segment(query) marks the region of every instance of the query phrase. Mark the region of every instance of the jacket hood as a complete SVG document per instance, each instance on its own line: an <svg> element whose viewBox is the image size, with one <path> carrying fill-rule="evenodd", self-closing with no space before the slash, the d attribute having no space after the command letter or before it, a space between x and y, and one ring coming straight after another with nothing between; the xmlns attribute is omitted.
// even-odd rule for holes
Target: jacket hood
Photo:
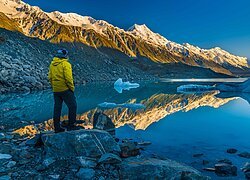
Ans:
<svg viewBox="0 0 250 180"><path fill-rule="evenodd" d="M54 57L52 63L53 66L56 66L65 61L69 61L67 60L69 59L65 58Z"/></svg>

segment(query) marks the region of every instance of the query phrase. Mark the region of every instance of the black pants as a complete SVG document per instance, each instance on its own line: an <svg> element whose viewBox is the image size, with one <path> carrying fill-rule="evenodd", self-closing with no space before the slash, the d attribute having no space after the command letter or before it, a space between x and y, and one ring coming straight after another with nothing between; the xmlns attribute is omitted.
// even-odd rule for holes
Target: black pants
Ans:
<svg viewBox="0 0 250 180"><path fill-rule="evenodd" d="M62 107L62 103L65 102L66 106L67 104L68 110L69 126L73 126L76 121L76 114L77 106L76 99L74 94L75 93L70 90L65 90L67 91L59 92L54 92L54 113L53 118L55 131L59 130L61 129L60 124L60 119Z"/></svg>

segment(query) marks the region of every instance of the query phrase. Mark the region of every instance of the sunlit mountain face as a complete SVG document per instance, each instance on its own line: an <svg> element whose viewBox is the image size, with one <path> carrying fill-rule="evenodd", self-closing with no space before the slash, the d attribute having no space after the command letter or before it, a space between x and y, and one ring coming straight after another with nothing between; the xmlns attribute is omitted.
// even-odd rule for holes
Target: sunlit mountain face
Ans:
<svg viewBox="0 0 250 180"><path fill-rule="evenodd" d="M204 49L190 45L191 44L180 44L170 41L164 37L157 33L152 32L146 25L138 25L136 24L127 30L120 29L105 21L101 20L95 20L94 18L87 16L83 16L73 13L62 13L57 11L48 13L39 8L40 7L31 6L21 1L7 0L1 0L0 5L1 19L4 23L0 24L2 28L18 31L29 37L36 37L42 40L46 40L55 43L60 43L65 42L74 43L78 42L98 49L104 47L114 49L119 51L134 59L145 57L154 62L162 64L173 64L177 63L210 69L215 72L230 75L235 75L241 72L247 71L248 67L247 58L233 55L217 47L210 49Z"/></svg>

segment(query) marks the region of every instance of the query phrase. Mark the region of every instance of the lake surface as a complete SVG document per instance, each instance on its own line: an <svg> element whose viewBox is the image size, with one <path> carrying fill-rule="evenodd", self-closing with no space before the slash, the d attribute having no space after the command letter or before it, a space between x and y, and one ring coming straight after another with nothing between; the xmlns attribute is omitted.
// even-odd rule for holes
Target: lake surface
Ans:
<svg viewBox="0 0 250 180"><path fill-rule="evenodd" d="M78 109L78 118L90 123L91 117L96 110L101 110L112 118L116 125L117 129L116 133L119 138L132 138L138 141L149 141L153 143L146 147L143 153L149 155L156 154L162 157L167 157L190 165L200 170L205 167L213 167L214 163L218 160L226 158L231 160L238 168L239 177L231 179L244 178L240 170L247 160L236 155L226 153L227 148L236 148L240 152L246 151L250 152L250 106L249 104L250 94L220 93L215 91L196 94L181 94L176 92L177 87L184 84L188 84L188 82L139 82L140 87L135 89L125 90L119 94L114 88L112 83L92 84L77 87L75 94L77 99ZM52 118L53 106L53 94L49 91L37 92L24 95L18 94L0 95L0 125L4 125L7 128L17 128L25 125L20 121L35 121L36 123L43 122ZM146 107L142 109L116 107L110 108L98 107L99 104L104 102L122 104L140 103ZM216 179L218 178L212 172L202 172ZM213 85L214 82L199 82L199 84L206 84ZM206 165L202 165L202 160L208 160L210 163ZM201 153L205 155L197 158L192 155ZM63 115L68 114L65 106L63 110Z"/></svg>

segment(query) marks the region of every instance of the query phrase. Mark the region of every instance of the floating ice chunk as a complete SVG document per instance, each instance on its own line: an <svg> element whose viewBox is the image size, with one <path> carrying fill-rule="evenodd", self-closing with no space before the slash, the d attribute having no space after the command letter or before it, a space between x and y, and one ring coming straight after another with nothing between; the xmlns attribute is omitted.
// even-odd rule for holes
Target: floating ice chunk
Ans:
<svg viewBox="0 0 250 180"><path fill-rule="evenodd" d="M11 155L7 154L1 154L0 152L0 160L3 159L11 159L13 157Z"/></svg>
<svg viewBox="0 0 250 180"><path fill-rule="evenodd" d="M216 90L214 86L204 85L200 85L191 84L187 85L184 85L180 86L177 88L177 92L182 93L184 92L185 93L202 92L212 91Z"/></svg>
<svg viewBox="0 0 250 180"><path fill-rule="evenodd" d="M118 93L122 93L123 90L129 90L133 88L138 88L140 85L137 83L130 83L129 81L125 82L124 83L120 77L114 84L114 88Z"/></svg>
<svg viewBox="0 0 250 180"><path fill-rule="evenodd" d="M138 103L127 103L119 104L107 102L105 102L97 105L100 107L105 108L122 108L137 109L141 109L145 108L145 105Z"/></svg>

